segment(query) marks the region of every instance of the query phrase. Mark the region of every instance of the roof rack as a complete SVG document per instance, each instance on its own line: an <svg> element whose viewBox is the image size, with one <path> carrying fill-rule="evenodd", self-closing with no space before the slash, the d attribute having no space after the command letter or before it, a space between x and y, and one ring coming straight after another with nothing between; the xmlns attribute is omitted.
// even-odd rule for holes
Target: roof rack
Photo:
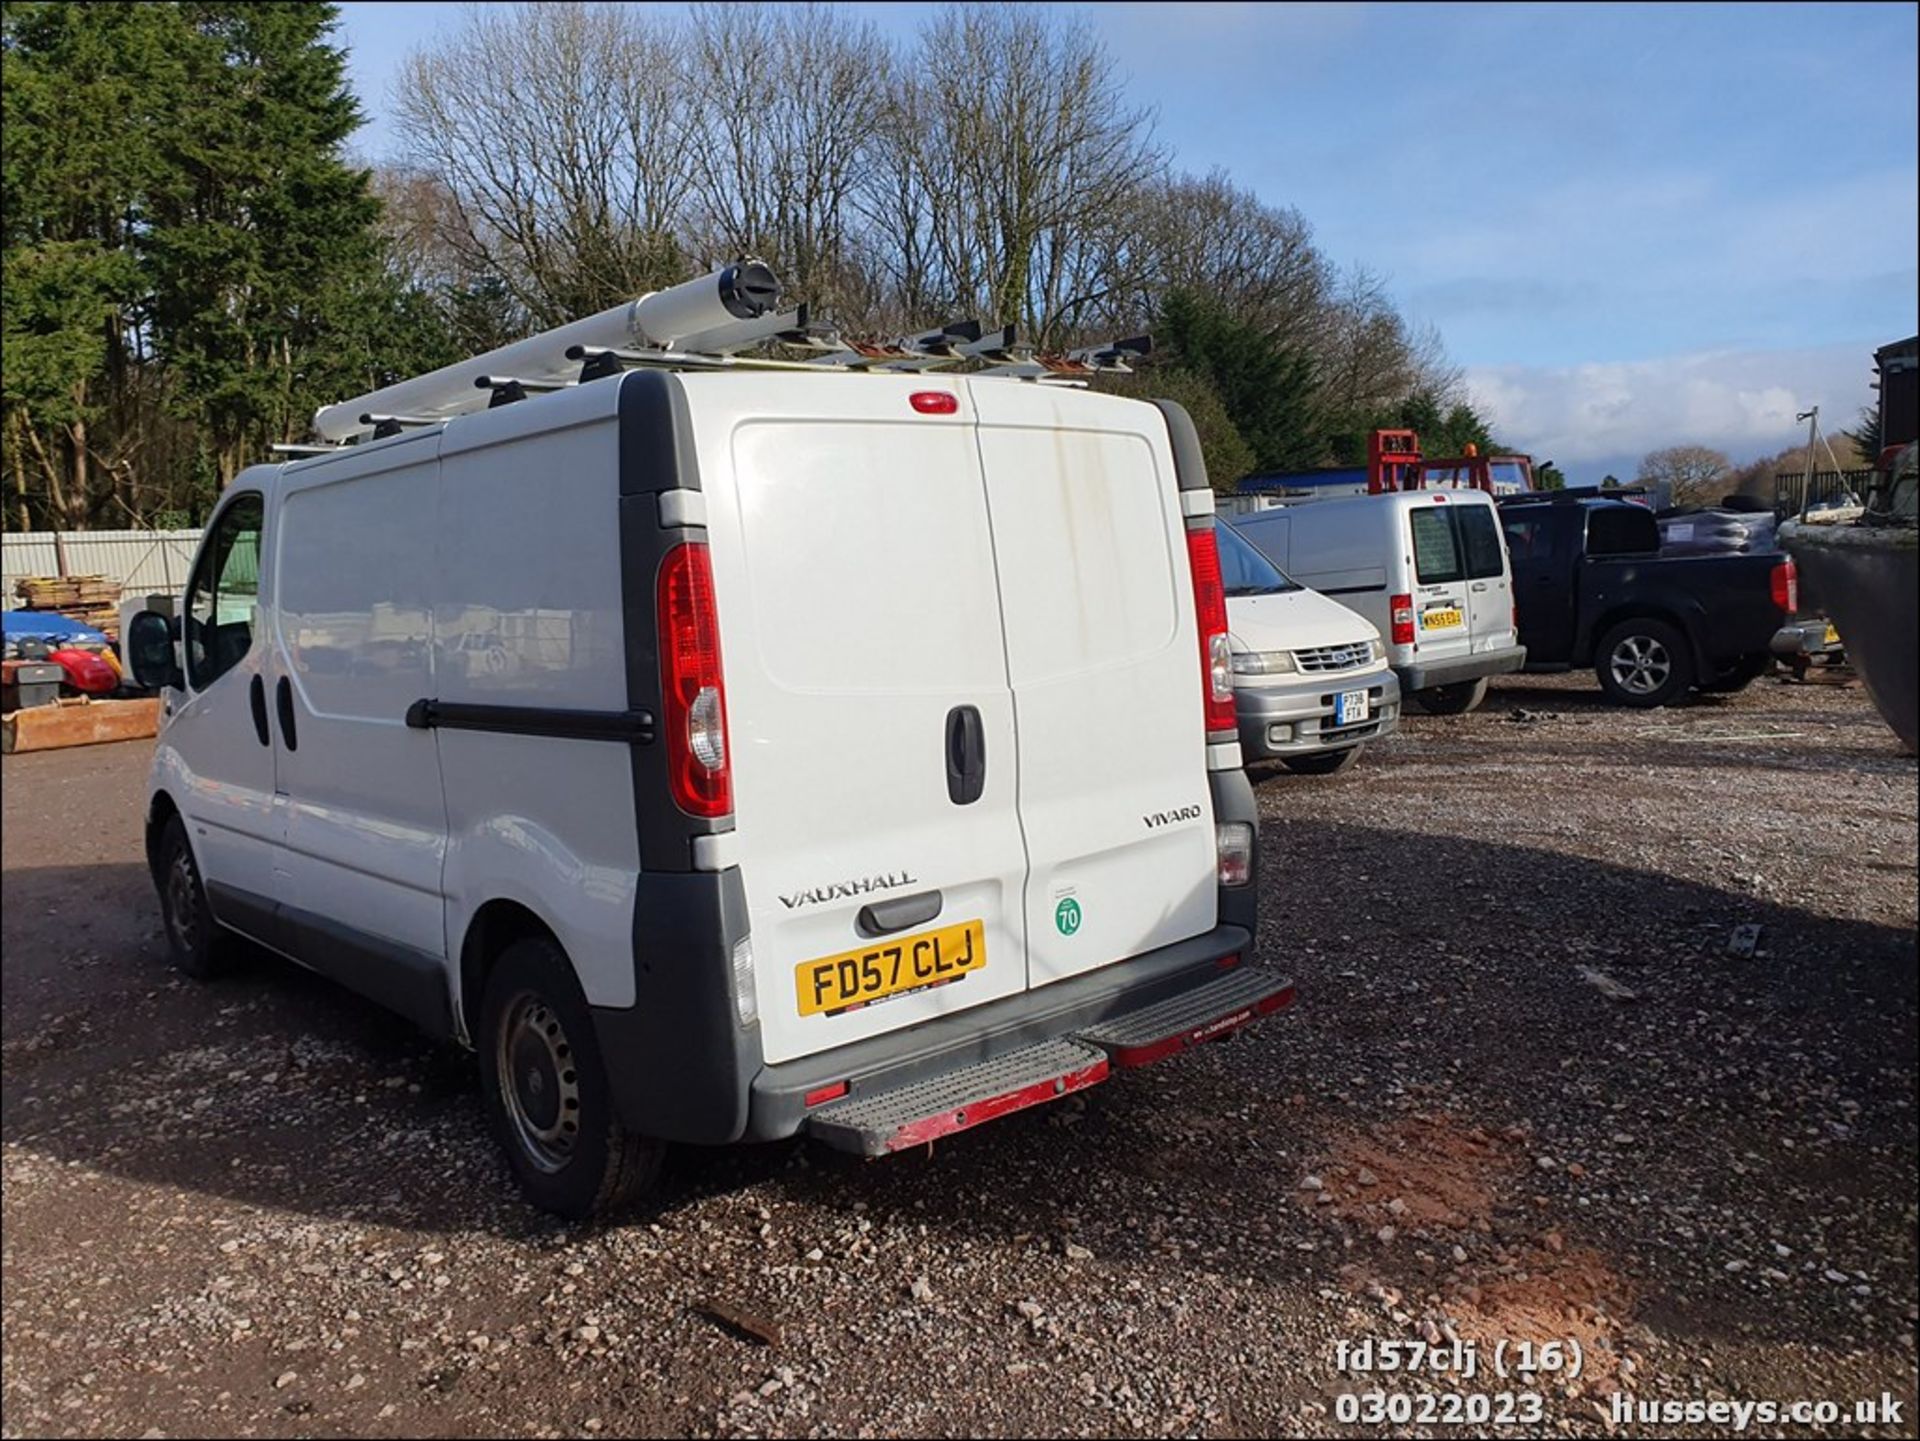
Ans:
<svg viewBox="0 0 1920 1441"><path fill-rule="evenodd" d="M1143 335L1059 354L1044 354L1018 344L1014 325L986 332L978 320L959 321L913 335L878 342L844 338L833 326L813 324L806 304L775 311L778 281L763 262L744 260L679 285L417 377L318 410L312 423L325 445L274 448L280 454L323 454L337 447L587 384L633 367L684 370L790 370L911 373L970 363L982 364L976 375L1083 386L1098 373L1131 373L1129 362L1152 353L1151 337Z"/></svg>

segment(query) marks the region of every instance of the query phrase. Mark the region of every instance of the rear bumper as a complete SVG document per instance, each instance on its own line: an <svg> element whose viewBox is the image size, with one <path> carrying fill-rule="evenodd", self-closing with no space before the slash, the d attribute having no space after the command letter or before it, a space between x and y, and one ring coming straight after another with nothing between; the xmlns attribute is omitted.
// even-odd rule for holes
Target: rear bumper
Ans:
<svg viewBox="0 0 1920 1441"><path fill-rule="evenodd" d="M1023 992L900 1032L882 1035L799 1060L763 1068L751 1084L745 1140L772 1140L797 1134L815 1111L804 1100L809 1093L847 1081L846 1101L884 1095L1051 1042L1093 1032L1220 980L1222 959L1247 954L1253 936L1241 926L1222 925L1207 933L1040 989Z"/></svg>
<svg viewBox="0 0 1920 1441"><path fill-rule="evenodd" d="M1400 685L1392 670L1381 669L1348 675L1307 675L1278 685L1264 684L1236 687L1235 700L1243 755L1247 760L1276 759L1344 749L1395 731L1400 715ZM1336 729L1333 725L1335 698L1340 692L1364 688L1369 694L1369 720Z"/></svg>
<svg viewBox="0 0 1920 1441"><path fill-rule="evenodd" d="M1494 675L1516 672L1525 667L1526 647L1517 645L1496 650L1429 662L1415 661L1405 666L1395 666L1402 690L1414 692L1438 686L1463 683Z"/></svg>

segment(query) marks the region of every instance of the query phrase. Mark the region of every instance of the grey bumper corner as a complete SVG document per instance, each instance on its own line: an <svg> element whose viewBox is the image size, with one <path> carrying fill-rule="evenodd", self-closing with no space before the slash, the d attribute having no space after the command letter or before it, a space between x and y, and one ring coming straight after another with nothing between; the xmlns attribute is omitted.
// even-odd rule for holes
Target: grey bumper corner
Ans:
<svg viewBox="0 0 1920 1441"><path fill-rule="evenodd" d="M1483 652L1435 662L1418 662L1396 669L1403 691L1414 692L1439 686L1464 683L1496 675L1518 672L1525 667L1527 652L1525 646L1512 646L1495 651Z"/></svg>

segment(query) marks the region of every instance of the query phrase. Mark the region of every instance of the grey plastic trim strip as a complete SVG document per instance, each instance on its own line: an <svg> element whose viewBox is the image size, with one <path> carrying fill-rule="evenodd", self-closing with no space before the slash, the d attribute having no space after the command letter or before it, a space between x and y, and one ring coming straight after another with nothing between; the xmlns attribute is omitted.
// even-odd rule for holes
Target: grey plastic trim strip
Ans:
<svg viewBox="0 0 1920 1441"><path fill-rule="evenodd" d="M1165 417L1174 458L1177 482L1182 491L1211 489L1203 452L1194 422L1184 407L1172 400L1156 399L1151 402Z"/></svg>

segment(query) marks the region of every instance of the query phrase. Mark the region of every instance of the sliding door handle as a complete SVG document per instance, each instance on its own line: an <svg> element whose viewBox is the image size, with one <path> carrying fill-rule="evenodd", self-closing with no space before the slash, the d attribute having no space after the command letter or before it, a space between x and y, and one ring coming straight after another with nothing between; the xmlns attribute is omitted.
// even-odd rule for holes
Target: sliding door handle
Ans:
<svg viewBox="0 0 1920 1441"><path fill-rule="evenodd" d="M257 738L262 746L271 746L271 739L263 678L256 673L252 678L249 690L250 707Z"/></svg>
<svg viewBox="0 0 1920 1441"><path fill-rule="evenodd" d="M277 682L276 702L283 743L289 752L297 751L297 738L294 708L290 680L283 675Z"/></svg>

